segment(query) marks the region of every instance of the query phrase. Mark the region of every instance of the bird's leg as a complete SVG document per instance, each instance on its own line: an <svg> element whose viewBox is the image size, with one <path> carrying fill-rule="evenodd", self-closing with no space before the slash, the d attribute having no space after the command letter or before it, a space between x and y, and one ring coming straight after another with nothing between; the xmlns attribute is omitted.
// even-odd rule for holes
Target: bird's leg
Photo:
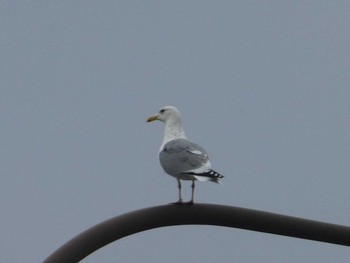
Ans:
<svg viewBox="0 0 350 263"><path fill-rule="evenodd" d="M196 181L192 180L192 186L191 184L192 191L192 195L190 203L189 201L188 204L193 204L194 202L194 194L195 186L195 182Z"/></svg>
<svg viewBox="0 0 350 263"><path fill-rule="evenodd" d="M180 179L177 179L178 185L179 196L179 200L178 200L177 204L182 204L182 200L181 189L181 183Z"/></svg>

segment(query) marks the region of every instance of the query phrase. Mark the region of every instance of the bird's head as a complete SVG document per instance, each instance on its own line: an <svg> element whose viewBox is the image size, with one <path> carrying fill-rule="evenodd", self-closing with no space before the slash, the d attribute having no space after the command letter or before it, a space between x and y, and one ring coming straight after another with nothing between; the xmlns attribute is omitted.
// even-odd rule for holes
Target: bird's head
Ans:
<svg viewBox="0 0 350 263"><path fill-rule="evenodd" d="M161 108L158 113L152 116L147 119L147 122L151 122L157 120L158 120L165 123L171 120L175 122L181 122L181 115L179 111L176 107L172 106L166 106L162 108Z"/></svg>

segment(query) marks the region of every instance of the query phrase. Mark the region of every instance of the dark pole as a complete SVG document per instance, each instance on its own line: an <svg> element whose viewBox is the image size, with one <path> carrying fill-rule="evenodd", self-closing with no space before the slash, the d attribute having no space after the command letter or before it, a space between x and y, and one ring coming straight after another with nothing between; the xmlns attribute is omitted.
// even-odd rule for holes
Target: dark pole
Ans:
<svg viewBox="0 0 350 263"><path fill-rule="evenodd" d="M161 227L179 225L212 225L230 227L263 232L318 241L331 243L341 245L350 246L350 227L326 223L283 215L260 211L243 208L220 205L206 204L182 205L174 205L173 204L147 208L127 213L107 220L85 231L66 243L47 258L43 263L74 263L78 262L100 248L112 242L129 235L143 231Z"/></svg>

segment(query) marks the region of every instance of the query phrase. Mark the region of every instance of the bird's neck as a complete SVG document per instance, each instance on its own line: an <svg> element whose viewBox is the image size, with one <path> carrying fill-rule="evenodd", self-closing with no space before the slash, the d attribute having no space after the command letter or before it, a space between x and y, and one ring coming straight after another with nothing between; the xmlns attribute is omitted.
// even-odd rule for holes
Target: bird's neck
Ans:
<svg viewBox="0 0 350 263"><path fill-rule="evenodd" d="M182 127L181 120L169 120L165 123L165 127L163 140L161 148L162 149L164 145L168 142L172 140L181 138L186 139L188 139L187 138L184 131Z"/></svg>

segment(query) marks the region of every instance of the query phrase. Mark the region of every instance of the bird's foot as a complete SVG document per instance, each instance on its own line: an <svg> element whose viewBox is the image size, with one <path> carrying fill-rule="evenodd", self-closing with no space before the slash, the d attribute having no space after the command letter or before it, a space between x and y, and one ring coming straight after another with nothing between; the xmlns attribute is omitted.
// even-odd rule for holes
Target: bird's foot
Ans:
<svg viewBox="0 0 350 263"><path fill-rule="evenodd" d="M180 200L171 204L178 205L183 205L184 204L182 200Z"/></svg>
<svg viewBox="0 0 350 263"><path fill-rule="evenodd" d="M184 203L187 205L194 205L194 201L192 199L191 201Z"/></svg>

